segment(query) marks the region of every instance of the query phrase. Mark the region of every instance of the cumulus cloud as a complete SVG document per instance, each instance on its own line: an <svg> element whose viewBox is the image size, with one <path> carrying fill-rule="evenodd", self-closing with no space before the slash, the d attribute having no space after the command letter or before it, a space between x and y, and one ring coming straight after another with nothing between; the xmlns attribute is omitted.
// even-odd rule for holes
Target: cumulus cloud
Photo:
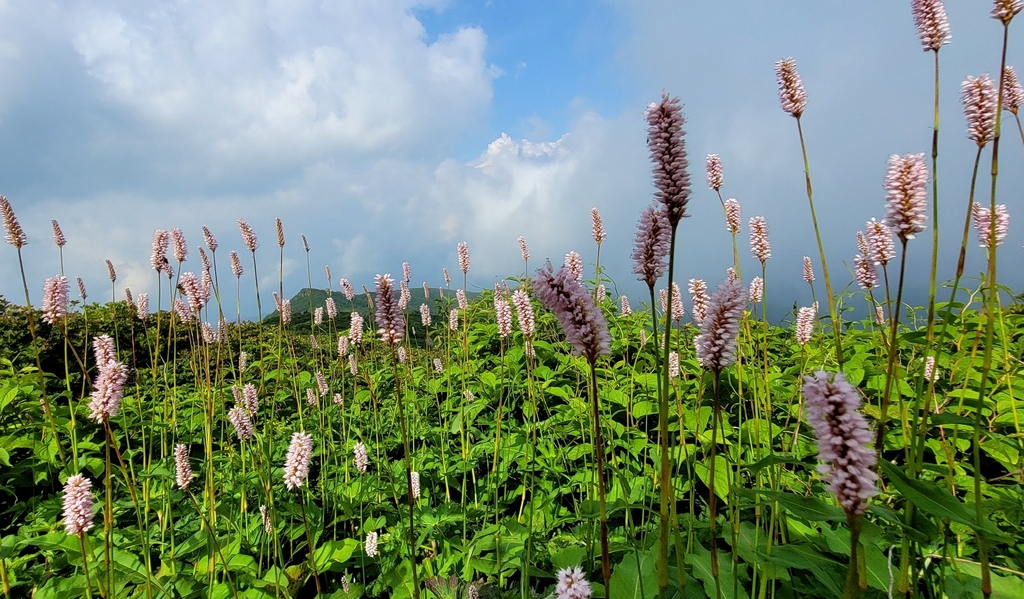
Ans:
<svg viewBox="0 0 1024 599"><path fill-rule="evenodd" d="M465 27L428 41L422 24L410 13L411 3L394 1L363 3L275 2L265 3L239 2L174 4L147 2L110 2L77 11L69 20L69 34L84 69L99 85L101 96L156 130L190 138L201 160L215 159L220 165L296 164L325 154L409 150L428 145L473 121L490 102L495 71L485 60L486 36L479 27Z"/></svg>

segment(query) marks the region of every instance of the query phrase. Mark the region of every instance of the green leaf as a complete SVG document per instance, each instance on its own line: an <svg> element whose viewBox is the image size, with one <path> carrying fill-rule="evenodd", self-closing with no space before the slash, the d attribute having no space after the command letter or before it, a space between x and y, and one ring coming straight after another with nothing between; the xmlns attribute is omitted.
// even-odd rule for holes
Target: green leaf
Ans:
<svg viewBox="0 0 1024 599"><path fill-rule="evenodd" d="M836 521L846 521L845 512L837 506L828 504L816 497L807 497L790 493L761 491L762 494L776 501L788 512L793 516L807 522Z"/></svg>
<svg viewBox="0 0 1024 599"><path fill-rule="evenodd" d="M578 566L582 564L586 558L587 554L585 548L581 547L568 547L558 551L551 556L551 561L552 565L556 570Z"/></svg>
<svg viewBox="0 0 1024 599"><path fill-rule="evenodd" d="M314 551L314 558L318 571L326 571L336 567L339 568L351 557L360 544L357 540L349 538L340 541L334 540L326 542Z"/></svg>
<svg viewBox="0 0 1024 599"><path fill-rule="evenodd" d="M610 585L611 591L611 599L653 599L658 593L656 574L657 548L654 547L645 552L631 551L626 553L622 561L613 568Z"/></svg>
<svg viewBox="0 0 1024 599"><path fill-rule="evenodd" d="M710 552L699 546L693 552L686 555L685 562L690 565L694 576L702 582L706 593L710 597L719 596L716 590L716 582L712 573ZM727 553L718 552L719 568L719 578L717 584L721 591L721 598L726 599L747 599L748 595L742 584L734 584L731 556Z"/></svg>
<svg viewBox="0 0 1024 599"><path fill-rule="evenodd" d="M716 495L723 500L727 499L729 491L729 468L726 459L720 455L715 455L715 473L714 490ZM710 472L706 463L702 462L698 462L694 467L695 471L702 482L709 486L710 476Z"/></svg>
<svg viewBox="0 0 1024 599"><path fill-rule="evenodd" d="M879 465L893 485L910 502L923 511L939 518L948 519L968 526L992 539L1007 540L1007 536L994 527L984 516L979 526L977 515L944 488L936 484L908 478L902 470L884 459Z"/></svg>

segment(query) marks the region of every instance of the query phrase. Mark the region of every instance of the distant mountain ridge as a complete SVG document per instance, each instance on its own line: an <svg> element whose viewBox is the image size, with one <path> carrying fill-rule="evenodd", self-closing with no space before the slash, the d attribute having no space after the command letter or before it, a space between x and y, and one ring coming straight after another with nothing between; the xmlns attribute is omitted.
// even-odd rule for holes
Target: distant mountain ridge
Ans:
<svg viewBox="0 0 1024 599"><path fill-rule="evenodd" d="M304 288L290 298L293 321L300 315L312 315L316 308L325 306L327 297L332 297L340 315L349 313L355 311L365 315L371 312L368 303L366 293L361 291L356 294L351 302L345 296L341 290L330 291L323 289ZM440 311L438 302L442 297L455 301L455 289L430 288L430 297L428 301L425 297L425 293L422 287L411 287L410 292L411 299L405 313L414 314L419 314L420 304L427 303L430 307L432 315L438 315ZM278 321L278 310L274 311L265 317L263 321ZM467 300L472 301L479 297L480 292L467 292ZM375 300L376 295L375 291L370 291L370 297ZM308 316L297 320L308 321ZM400 292L396 288L396 296Z"/></svg>

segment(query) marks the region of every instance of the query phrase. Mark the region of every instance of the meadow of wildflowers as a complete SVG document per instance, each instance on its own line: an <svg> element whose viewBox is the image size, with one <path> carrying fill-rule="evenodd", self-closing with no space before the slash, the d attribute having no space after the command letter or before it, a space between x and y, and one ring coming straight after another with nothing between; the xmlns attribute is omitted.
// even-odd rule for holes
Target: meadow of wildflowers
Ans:
<svg viewBox="0 0 1024 599"><path fill-rule="evenodd" d="M107 260L110 286L76 278L77 300L62 261L67 242L59 222L51 222L60 259L44 282L24 280L25 298L0 298L0 587L5 597L325 597L547 598L1024 597L1024 298L999 285L997 260L1016 268L1024 248L1002 247L1018 197L998 190L999 162L1002 125L1008 143L1024 142L1019 114L1024 92L1004 55L1021 0L996 0L990 11L1003 27L1003 63L962 83L966 138L978 147L969 198L946 198L937 182L938 124L916 153L893 154L878 179L878 201L864 210L865 229L848 242L853 273L829 273L824 247L834 241L818 229L810 165L801 116L815 108L793 57L776 62L780 108L796 122L808 202L820 256L803 258L803 272L774 272L769 223L762 215L741 219L742 198L728 198L728 153L705 157L706 189L693 189L681 100L666 92L644 112L655 190L649 206L638 204L632 274L608 272L600 264L606 231L597 207L589 215L594 247L570 249L560 264L531 265L527 237L509 238L508 252L520 251L524 267L482 293L470 292L470 245L457 243L457 263L414 284L415 261L402 263L400 279L381 273L364 293L326 267L327 290L313 289L305 234L300 249L287 244L287 222L275 219L277 249L261 246L250 223L205 227L195 256L182 229L155 230L150 260L155 286L146 293L117 292L115 266ZM677 234L691 226L718 227L733 240L733 266L717 280L692 279L675 253ZM310 289L272 291L276 310L263 314L259 273L304 250ZM938 58L951 36L942 1L912 0L911 10L923 49ZM767 321L773 280L803 278L814 300L780 324ZM907 251L933 254L927 306L903 305ZM938 207L964 219L958 264L938 263ZM0 196L9 261L44 244L25 235L12 202ZM693 224L687 204L718 195L722 221ZM969 286L964 281L965 252L984 252L987 270ZM614 295L615 282L633 276L648 286L645 298ZM255 292L260 319L242 320L241 297ZM941 136L942 144L963 143L962 133Z"/></svg>

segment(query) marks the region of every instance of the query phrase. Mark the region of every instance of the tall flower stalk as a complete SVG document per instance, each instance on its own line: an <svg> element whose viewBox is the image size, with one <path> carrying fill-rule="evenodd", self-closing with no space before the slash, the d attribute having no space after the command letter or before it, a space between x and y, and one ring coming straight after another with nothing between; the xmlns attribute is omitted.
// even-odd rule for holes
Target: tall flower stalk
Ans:
<svg viewBox="0 0 1024 599"><path fill-rule="evenodd" d="M691 194L691 187L683 127L685 122L679 98L672 98L664 91L660 102L649 105L646 114L648 126L648 146L656 189L655 198L661 205L670 228L669 257L667 286L668 292L667 305L672 306L674 266L674 254L677 228L681 219L687 216L686 210ZM668 587L668 550L669 508L674 501L668 452L668 399L669 377L668 367L670 348L670 317L667 313L660 374L662 382L659 394L660 489L659 515L660 529L657 581L662 595ZM680 567L680 577L685 571ZM652 299L652 312L655 307Z"/></svg>
<svg viewBox="0 0 1024 599"><path fill-rule="evenodd" d="M779 88L779 96L782 109L796 119L804 165L806 190L821 263L822 273L835 341L837 361L841 370L844 362L844 356L842 346L842 326L837 311L835 297L831 286L829 272L815 209L808 156L802 126L801 118L807 103L807 96L801 79L796 69L796 61L790 56L775 63L775 67Z"/></svg>
<svg viewBox="0 0 1024 599"><path fill-rule="evenodd" d="M542 303L554 313L575 353L583 356L588 362L590 369L589 393L593 419L594 443L600 514L600 530L602 554L602 569L606 596L611 596L610 590L611 570L608 534L604 464L604 451L601 432L596 369L597 357L610 354L610 338L607 323L600 309L595 306L593 298L568 267L564 265L554 272L549 261L545 268L538 269L533 281L537 296Z"/></svg>
<svg viewBox="0 0 1024 599"><path fill-rule="evenodd" d="M981 375L978 391L978 404L975 409L975 418L973 446L974 497L981 498L981 468L980 441L982 424L982 406L985 400L989 374L991 370L996 312L998 308L997 265L997 243L992 242L987 249L988 261L985 282L985 336ZM990 205L988 210L991 215L997 215L997 185L999 170L999 149L1001 133L1001 118L1006 80L1006 61L1009 31L1009 26L1014 16L1024 9L1024 0L995 0L991 15L1003 24L1003 38L999 71L1000 79L992 141ZM986 599L992 594L991 576L988 552L988 540L979 532L977 539L981 567L982 591ZM975 501L977 523L980 529L984 521L983 503L980 499ZM994 241L997 237L997 218L990 218L988 239Z"/></svg>
<svg viewBox="0 0 1024 599"><path fill-rule="evenodd" d="M397 351L404 335L404 320L394 293L394 282L389 274L375 276L376 292L376 321L381 340L390 350L403 447L408 506L409 525L408 554L413 577L413 598L419 599L419 579L416 555L417 539L415 529L415 497L413 491L411 452L405 406L399 375ZM467 249L464 272L468 270L468 251ZM460 252L460 264L462 261Z"/></svg>
<svg viewBox="0 0 1024 599"><path fill-rule="evenodd" d="M740 281L728 280L719 285L711 298L707 314L701 328L701 334L694 339L697 360L703 368L710 371L713 376L713 409L708 481L709 523L712 575L715 581L716 593L721 596L717 547L717 500L715 479L718 432L721 426L720 377L722 371L737 360L737 339L746 299L746 290Z"/></svg>
<svg viewBox="0 0 1024 599"><path fill-rule="evenodd" d="M817 440L819 458L823 463L818 469L831 492L846 514L851 533L848 572L843 599L857 599L862 594L858 560L861 518L867 506L867 500L878 493L876 472L877 454L868 447L870 436L866 420L860 412L861 398L857 390L848 383L841 372L830 377L825 371L804 378L805 417L814 430Z"/></svg>
<svg viewBox="0 0 1024 599"><path fill-rule="evenodd" d="M925 229L928 173L923 154L908 154L903 156L891 155L884 185L886 190L887 212L884 222L896 235L901 243L901 258L895 305L891 311L888 349L889 353L881 405L881 414L875 445L879 453L884 450L884 436L892 387L895 377L895 368L898 355L897 346L897 336L906 266L907 242Z"/></svg>

